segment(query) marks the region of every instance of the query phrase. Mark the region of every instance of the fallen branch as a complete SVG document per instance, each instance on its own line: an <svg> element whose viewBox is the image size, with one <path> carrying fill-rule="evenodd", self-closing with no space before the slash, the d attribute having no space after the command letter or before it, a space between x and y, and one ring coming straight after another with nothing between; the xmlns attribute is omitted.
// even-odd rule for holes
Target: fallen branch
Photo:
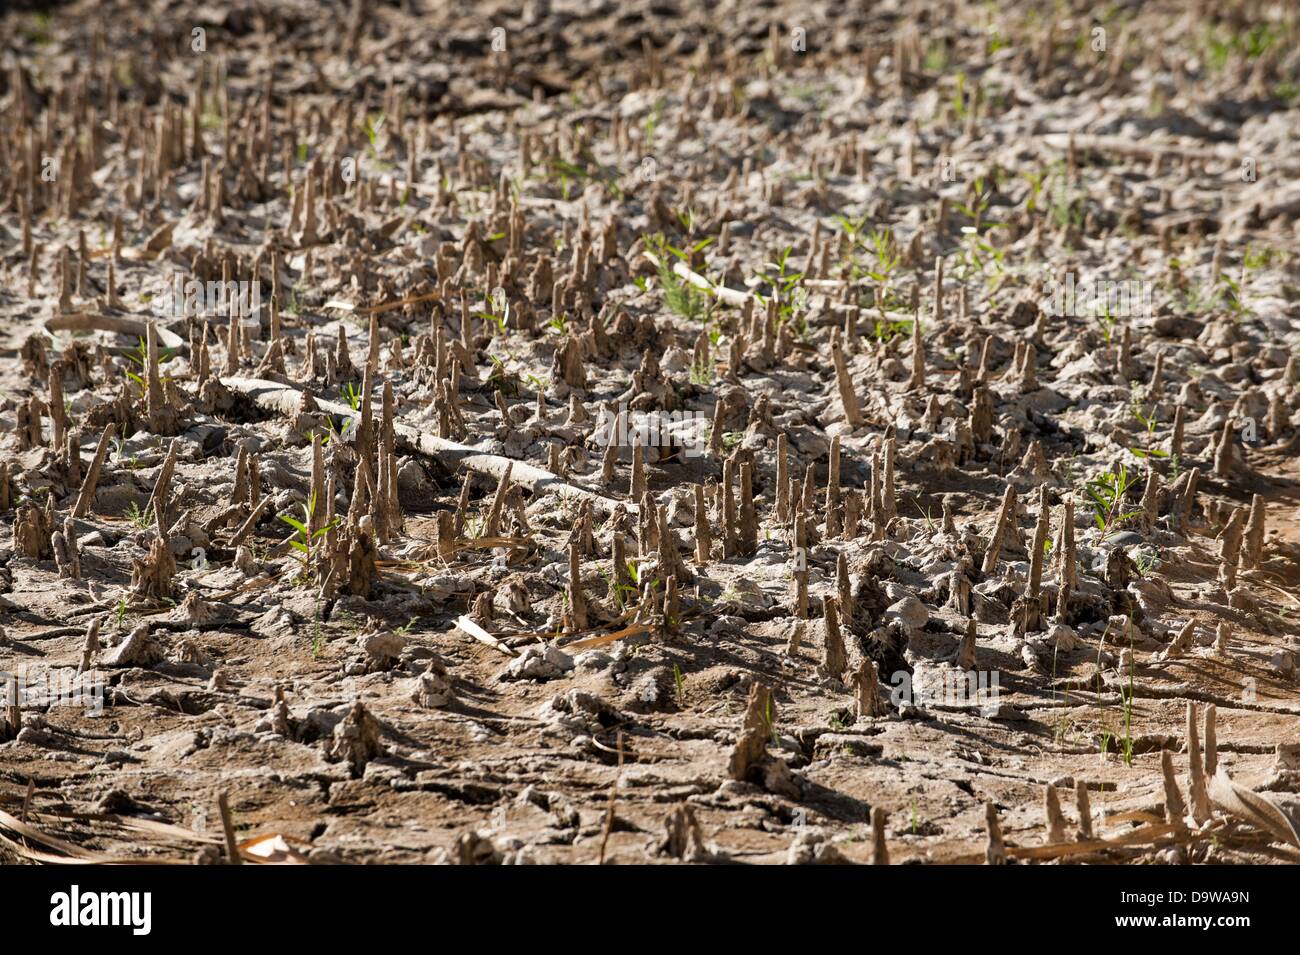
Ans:
<svg viewBox="0 0 1300 955"><path fill-rule="evenodd" d="M465 445L426 433L401 423L395 423L394 430L398 445L408 450L437 458L453 470L458 467L500 480L504 477L507 468L513 466L509 480L538 494L553 493L563 498L580 502L589 500L600 515L608 515L618 502L599 493L570 484L550 471L500 455L486 453ZM302 392L290 386L260 379L228 377L220 380L226 388L249 396L261 407L290 417L297 413ZM317 398L316 403L320 410L333 415L351 417L357 414L350 406ZM636 506L626 502L625 507L630 513L636 513Z"/></svg>
<svg viewBox="0 0 1300 955"><path fill-rule="evenodd" d="M149 321L126 317L84 313L55 315L43 323L48 332L69 331L105 331L144 339L147 333ZM160 324L155 324L159 343L165 348L183 353L188 350L188 343L178 335ZM135 349L115 349L123 353L130 352L134 355Z"/></svg>

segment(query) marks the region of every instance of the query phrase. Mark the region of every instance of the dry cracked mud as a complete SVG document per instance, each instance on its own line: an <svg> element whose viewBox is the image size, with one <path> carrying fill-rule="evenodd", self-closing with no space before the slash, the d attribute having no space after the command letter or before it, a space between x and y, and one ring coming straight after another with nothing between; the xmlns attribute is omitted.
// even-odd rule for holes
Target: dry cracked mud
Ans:
<svg viewBox="0 0 1300 955"><path fill-rule="evenodd" d="M1300 581L1299 45L1296 8L1277 3L806 3L546 2L106 2L0 14L0 668L13 676L0 720L0 857L9 862L138 860L482 863L1273 862L1298 860Z"/></svg>

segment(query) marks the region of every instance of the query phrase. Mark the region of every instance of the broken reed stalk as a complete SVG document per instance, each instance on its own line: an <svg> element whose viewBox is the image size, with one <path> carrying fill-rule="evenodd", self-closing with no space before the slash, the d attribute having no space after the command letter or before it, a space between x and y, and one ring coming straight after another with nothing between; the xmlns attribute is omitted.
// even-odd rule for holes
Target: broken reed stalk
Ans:
<svg viewBox="0 0 1300 955"><path fill-rule="evenodd" d="M1047 829L1046 838L1046 844L1053 845L1065 842L1065 820L1061 811L1058 794L1055 786L1048 784L1044 790L1044 805Z"/></svg>
<svg viewBox="0 0 1300 955"><path fill-rule="evenodd" d="M1078 829L1078 838L1082 841L1092 840L1093 836L1092 821L1090 803L1086 782L1079 778L1076 782L1076 806L1079 818Z"/></svg>
<svg viewBox="0 0 1300 955"><path fill-rule="evenodd" d="M1174 826L1176 831L1185 831L1186 825L1184 818L1186 814L1186 805L1179 789L1173 767L1172 756L1168 750L1163 750L1161 756L1161 768L1164 788L1165 802L1166 822Z"/></svg>
<svg viewBox="0 0 1300 955"><path fill-rule="evenodd" d="M1206 777L1213 778L1217 772L1217 731L1216 724L1217 710L1215 704L1208 704L1205 712L1204 733L1205 752L1204 757L1204 772Z"/></svg>
<svg viewBox="0 0 1300 955"><path fill-rule="evenodd" d="M227 792L218 793L218 806L222 824L228 864L243 864L236 839L232 816L229 805Z"/></svg>
<svg viewBox="0 0 1300 955"><path fill-rule="evenodd" d="M569 546L568 583L568 599L571 629L575 631L586 630L588 625L587 604L581 581L581 551L578 541L574 540Z"/></svg>
<svg viewBox="0 0 1300 955"><path fill-rule="evenodd" d="M700 484L694 484L694 500L695 542L696 546L695 555L696 563L702 566L709 564L711 550L711 532L705 499L704 486Z"/></svg>
<svg viewBox="0 0 1300 955"><path fill-rule="evenodd" d="M504 472L500 477L488 513L483 523L482 537L489 538L497 536L504 505L509 488L514 465L513 460L507 464Z"/></svg>
<svg viewBox="0 0 1300 955"><path fill-rule="evenodd" d="M611 783L598 860L598 865L604 865L605 861L608 842L614 826L616 801L624 763L624 751L623 732L621 728L617 730L616 742L617 746L617 765L615 777Z"/></svg>
<svg viewBox="0 0 1300 955"><path fill-rule="evenodd" d="M872 860L872 865L889 865L890 861L886 839L886 831L885 826L887 817L883 809L876 805L871 811L872 843L873 847Z"/></svg>
<svg viewBox="0 0 1300 955"><path fill-rule="evenodd" d="M843 637L840 629L835 597L827 595L823 599L823 618L825 636L823 666L828 677L837 682L841 680L848 665L848 659Z"/></svg>
<svg viewBox="0 0 1300 955"><path fill-rule="evenodd" d="M1189 764L1189 793L1191 801L1191 814L1197 825L1202 825L1211 818L1210 802L1206 785L1205 767L1203 763L1197 723L1197 711L1195 703L1188 701L1186 707L1186 734Z"/></svg>
<svg viewBox="0 0 1300 955"><path fill-rule="evenodd" d="M776 519L778 523L784 524L788 522L790 517L790 483L788 453L788 435L783 431L777 434L776 459Z"/></svg>
<svg viewBox="0 0 1300 955"><path fill-rule="evenodd" d="M95 495L95 491L109 447L116 433L116 426L111 421L106 427L97 446L95 454L88 469L72 511L72 516L78 518L84 517L88 514Z"/></svg>
<svg viewBox="0 0 1300 955"><path fill-rule="evenodd" d="M847 422L851 427L856 429L865 423L843 351L839 330L835 329L832 334L831 350L841 401Z"/></svg>
<svg viewBox="0 0 1300 955"><path fill-rule="evenodd" d="M996 808L992 801L986 801L985 808L987 843L985 856L987 865L1005 865L1007 861L1007 855L1000 827Z"/></svg>
<svg viewBox="0 0 1300 955"><path fill-rule="evenodd" d="M1008 484L1005 490L1001 504L983 561L982 569L985 574L991 573L996 569L1000 555L1004 538L1014 518L1016 499L1016 491L1014 485Z"/></svg>

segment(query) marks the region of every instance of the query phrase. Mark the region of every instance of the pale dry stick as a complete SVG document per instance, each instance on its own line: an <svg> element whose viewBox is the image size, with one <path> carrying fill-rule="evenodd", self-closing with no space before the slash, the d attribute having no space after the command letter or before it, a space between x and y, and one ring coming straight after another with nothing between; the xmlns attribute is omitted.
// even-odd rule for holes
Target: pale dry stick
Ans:
<svg viewBox="0 0 1300 955"><path fill-rule="evenodd" d="M720 510L723 550L724 559L735 556L739 553L739 530L738 509L734 493L734 458L728 458L723 461L722 476L722 504Z"/></svg>
<svg viewBox="0 0 1300 955"><path fill-rule="evenodd" d="M1186 482L1184 486L1182 495L1178 503L1174 506L1176 515L1175 522L1180 530L1185 530L1190 522L1196 499L1197 489L1201 474L1200 469L1194 466L1186 475Z"/></svg>
<svg viewBox="0 0 1300 955"><path fill-rule="evenodd" d="M727 304L739 306L744 306L746 302L751 300L757 302L757 298L752 293L742 292L715 284L705 277L693 271L683 262L674 262L672 271L689 284L710 294ZM645 258L657 267L662 267L662 261L650 251L644 251Z"/></svg>
<svg viewBox="0 0 1300 955"><path fill-rule="evenodd" d="M1240 507L1234 509L1225 527L1221 532L1219 556L1220 560L1219 577L1228 591L1235 586L1238 564L1244 533L1244 524L1248 508Z"/></svg>
<svg viewBox="0 0 1300 955"><path fill-rule="evenodd" d="M51 535L51 546L59 575L64 578L77 579L81 577L78 545L74 522L71 517L66 517L61 531L53 531Z"/></svg>
<svg viewBox="0 0 1300 955"><path fill-rule="evenodd" d="M459 629L479 642L512 657L517 655L514 650L485 630L467 615L463 615L457 618L456 624Z"/></svg>
<svg viewBox="0 0 1300 955"><path fill-rule="evenodd" d="M855 611L855 607L852 596L852 587L848 567L847 556L842 550L837 557L836 566L836 589L837 607L845 627L852 626Z"/></svg>
<svg viewBox="0 0 1300 955"><path fill-rule="evenodd" d="M791 628L785 652L788 657L795 657L798 655L802 643L803 631L804 625L802 621L795 621L794 626Z"/></svg>
<svg viewBox="0 0 1300 955"><path fill-rule="evenodd" d="M1183 454L1183 445L1185 425L1185 407L1181 403L1176 406L1171 434L1167 451L1170 457L1181 459Z"/></svg>
<svg viewBox="0 0 1300 955"><path fill-rule="evenodd" d="M1213 472L1215 476L1226 480L1230 479L1234 466L1233 420L1231 416L1225 420L1213 457Z"/></svg>
<svg viewBox="0 0 1300 955"><path fill-rule="evenodd" d="M976 657L978 625L974 617L967 619L966 629L953 659L953 664L959 669L967 672L975 668Z"/></svg>
<svg viewBox="0 0 1300 955"><path fill-rule="evenodd" d="M613 482L618 454L618 445L612 441L607 444L601 464L600 484L605 487L610 486Z"/></svg>

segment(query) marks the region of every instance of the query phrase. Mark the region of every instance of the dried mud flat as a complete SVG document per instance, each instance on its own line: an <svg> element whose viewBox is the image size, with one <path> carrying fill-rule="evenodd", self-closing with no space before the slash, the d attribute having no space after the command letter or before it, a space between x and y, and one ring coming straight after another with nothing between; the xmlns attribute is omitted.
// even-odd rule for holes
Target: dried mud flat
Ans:
<svg viewBox="0 0 1300 955"><path fill-rule="evenodd" d="M335 862L1269 862L1299 859L1296 657L1300 650L1300 315L1297 243L1300 53L1295 12L1279 4L1110 4L872 4L484 3L267 3L91 3L4 14L0 104L0 667L24 678L28 698L0 714L0 858L10 861L223 859ZM187 282L251 282L262 306L242 322L205 294L178 316L173 291ZM104 712L93 716L75 691L100 681Z"/></svg>

